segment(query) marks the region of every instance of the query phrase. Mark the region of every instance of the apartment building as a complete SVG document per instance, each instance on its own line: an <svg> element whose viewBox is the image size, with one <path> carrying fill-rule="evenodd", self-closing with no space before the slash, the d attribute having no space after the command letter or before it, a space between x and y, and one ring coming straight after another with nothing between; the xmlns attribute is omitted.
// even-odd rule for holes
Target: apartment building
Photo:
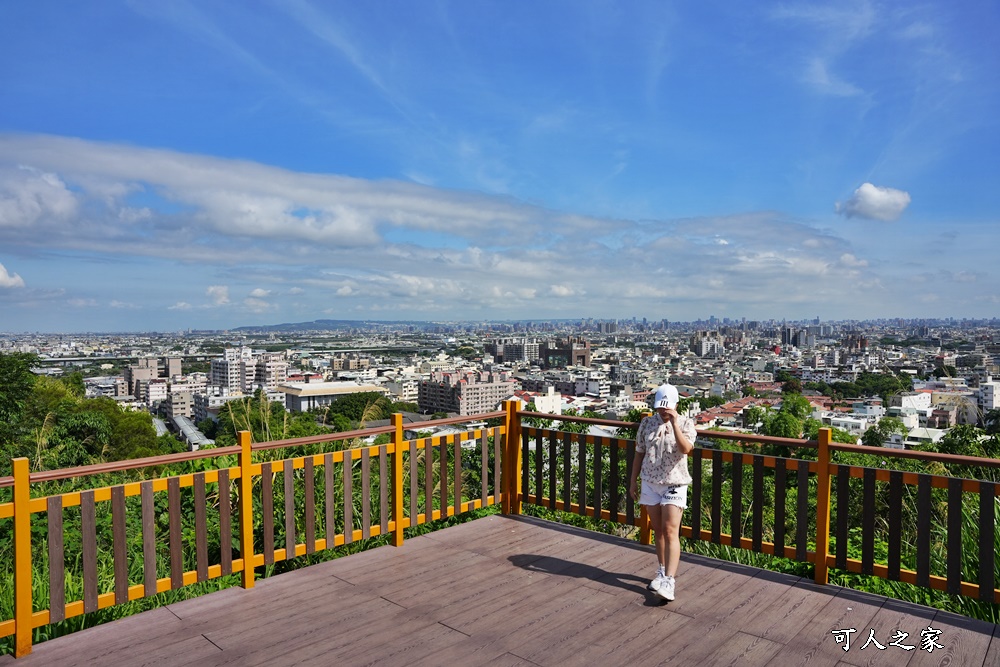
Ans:
<svg viewBox="0 0 1000 667"><path fill-rule="evenodd" d="M980 415L984 415L990 411L995 409L1000 408L1000 382L993 380L992 376L987 376L984 381L981 381L976 396L978 410Z"/></svg>
<svg viewBox="0 0 1000 667"><path fill-rule="evenodd" d="M463 372L433 372L429 380L420 381L418 392L418 403L422 412L445 412L456 413L463 416L493 411L505 399L513 394L518 385L507 373L479 372L467 371Z"/></svg>
<svg viewBox="0 0 1000 667"><path fill-rule="evenodd" d="M253 357L251 349L246 347L230 348L224 350L222 358L213 359L210 363L209 384L219 387L223 387L231 391L243 391L247 383L247 371L252 361Z"/></svg>
<svg viewBox="0 0 1000 667"><path fill-rule="evenodd" d="M157 359L152 357L139 358L136 364L132 364L126 367L124 371L124 376L126 388L126 393L136 397L141 400L145 399L142 394L141 383L150 381L159 377L159 371Z"/></svg>
<svg viewBox="0 0 1000 667"><path fill-rule="evenodd" d="M168 384L166 379L158 378L149 380L143 380L138 383L139 391L138 398L142 401L149 407L155 406L168 398Z"/></svg>
<svg viewBox="0 0 1000 667"><path fill-rule="evenodd" d="M281 353L265 353L255 357L254 370L254 379L251 387L244 387L244 391L251 391L258 387L274 390L281 384L287 381L289 364Z"/></svg>
<svg viewBox="0 0 1000 667"><path fill-rule="evenodd" d="M396 401L412 403L418 401L419 397L419 386L421 378L415 375L403 375L392 381L385 383L386 388Z"/></svg>
<svg viewBox="0 0 1000 667"><path fill-rule="evenodd" d="M241 392L229 393L227 389L215 394L193 394L192 417L193 421L197 423L205 419L210 418L217 420L219 411L226 403L230 401L244 398L246 396Z"/></svg>
<svg viewBox="0 0 1000 667"><path fill-rule="evenodd" d="M931 392L903 392L889 397L890 407L909 408L920 411L928 410L931 406Z"/></svg>
<svg viewBox="0 0 1000 667"><path fill-rule="evenodd" d="M168 419L181 416L189 418L193 416L193 409L194 401L192 392L174 392L172 391L160 405L160 411L161 415Z"/></svg>
<svg viewBox="0 0 1000 667"><path fill-rule="evenodd" d="M537 340L526 338L511 338L509 339L500 339L488 342L484 346L485 352L493 357L500 363L513 363L526 362L531 363L537 361L540 355L540 345Z"/></svg>
<svg viewBox="0 0 1000 667"><path fill-rule="evenodd" d="M211 385L226 388L231 391L251 393L258 388L274 390L281 384L287 381L288 373L288 362L281 353L255 353L248 347L225 349L222 357L211 361L209 379Z"/></svg>
<svg viewBox="0 0 1000 667"><path fill-rule="evenodd" d="M359 370L368 369L371 364L371 358L353 353L349 354L337 354L329 358L330 369L334 371L349 370Z"/></svg>

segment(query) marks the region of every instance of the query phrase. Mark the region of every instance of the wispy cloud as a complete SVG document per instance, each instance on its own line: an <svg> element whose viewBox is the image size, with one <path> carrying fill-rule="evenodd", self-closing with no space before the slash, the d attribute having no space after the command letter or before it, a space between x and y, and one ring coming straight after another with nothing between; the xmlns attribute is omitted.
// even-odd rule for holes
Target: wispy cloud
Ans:
<svg viewBox="0 0 1000 667"><path fill-rule="evenodd" d="M724 216L639 220L570 214L501 197L403 183L297 172L249 162L53 137L0 135L0 194L9 202L34 202L33 206L8 205L0 232L0 246L10 252L60 251L116 260L150 259L144 270L152 283L171 283L171 290L158 297L115 294L117 311L126 303L142 303L145 310L190 311L229 325L235 318L313 319L319 314L392 313L391 317L569 317L597 311L613 316L641 313L665 313L709 303L731 314L777 313L821 300L829 307L856 311L856 303L898 303L898 291L865 247L852 244L841 233L770 211ZM867 184L841 205L843 215L882 219L898 218L909 202L908 193ZM98 306L74 283L63 297L88 308ZM145 208L150 214L125 219L121 210ZM4 271L6 283L18 277Z"/></svg>
<svg viewBox="0 0 1000 667"><path fill-rule="evenodd" d="M825 3L821 4L799 3L778 5L771 13L772 19L782 22L802 26L811 31L813 38L808 39L804 58L801 65L801 80L818 93L836 96L857 96L865 93L860 86L848 80L836 70L840 58L858 43L870 37L876 28L878 17L874 6L867 0L839 4Z"/></svg>

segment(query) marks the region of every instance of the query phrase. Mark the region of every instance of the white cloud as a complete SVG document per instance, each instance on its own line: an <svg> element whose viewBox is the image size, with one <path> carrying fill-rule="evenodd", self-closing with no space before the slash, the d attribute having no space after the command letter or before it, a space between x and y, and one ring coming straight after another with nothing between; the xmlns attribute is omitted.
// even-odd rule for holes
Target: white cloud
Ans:
<svg viewBox="0 0 1000 667"><path fill-rule="evenodd" d="M54 173L29 166L22 165L4 168L0 164L0 228L25 228L67 221L77 212L78 204L75 196L60 177Z"/></svg>
<svg viewBox="0 0 1000 667"><path fill-rule="evenodd" d="M836 212L849 218L856 217L884 221L893 221L899 218L912 201L908 192L887 187L882 187L866 182L856 189L852 197L844 202L837 202L835 206Z"/></svg>
<svg viewBox="0 0 1000 667"><path fill-rule="evenodd" d="M206 288L206 294L211 300L213 304L219 306L228 304L230 300L229 295L229 286L213 285Z"/></svg>
<svg viewBox="0 0 1000 667"><path fill-rule="evenodd" d="M263 313L274 309L273 305L261 299L251 297L244 299L243 303L246 308L255 313Z"/></svg>
<svg viewBox="0 0 1000 667"><path fill-rule="evenodd" d="M0 288L23 288L25 285L24 280L16 273L10 273L3 264L0 264Z"/></svg>
<svg viewBox="0 0 1000 667"><path fill-rule="evenodd" d="M68 305L78 308L91 308L98 306L97 300L90 298L72 298L67 301Z"/></svg>
<svg viewBox="0 0 1000 667"><path fill-rule="evenodd" d="M856 268L867 267L868 265L868 260L859 259L850 253L846 253L840 256L840 264L846 267Z"/></svg>
<svg viewBox="0 0 1000 667"><path fill-rule="evenodd" d="M572 287L565 285L557 284L549 286L549 291L553 296L560 297L565 297L572 296L575 292Z"/></svg>
<svg viewBox="0 0 1000 667"><path fill-rule="evenodd" d="M605 233L616 229L615 221L555 212L508 198L435 188L404 181L374 181L335 175L298 173L250 162L48 136L0 135L0 245L13 240L28 246L44 245L38 234L13 236L11 229L47 224L44 248L112 252L133 256L182 257L191 262L218 255L218 247L252 251L272 262L294 262L302 256L351 247L368 249L384 243L387 230L399 230L418 240L427 232L480 243L484 237L492 244L543 242L584 229ZM137 192L146 194L140 207L128 199Z"/></svg>
<svg viewBox="0 0 1000 667"><path fill-rule="evenodd" d="M800 305L819 301L846 314L856 312L860 294L870 304L876 291L891 305L899 300L894 285L904 285L873 246L860 250L837 232L769 211L723 217L633 220L568 214L501 197L402 183L293 172L252 163L48 137L0 137L0 164L33 164L35 171L14 169L19 179L4 184L29 182L44 202L61 201L76 212L63 219L51 204L39 205L35 217L21 216L46 230L0 226L0 247L29 255L43 249L70 257L81 252L105 261L106 270L119 276L147 257L151 289L142 302L143 327L154 312L189 311L181 319L207 328L262 322L273 314L276 321L306 321L325 311L334 318L358 308L392 318L430 319L438 314L447 319L662 315L671 318L702 314L706 304L750 316L795 315ZM837 208L843 215L896 218L908 202L908 194L867 184ZM79 271L88 298L99 291L85 283L95 272ZM121 295L113 292L98 297L102 307ZM12 304L15 290L0 290L0 297ZM19 279L9 272L3 282Z"/></svg>

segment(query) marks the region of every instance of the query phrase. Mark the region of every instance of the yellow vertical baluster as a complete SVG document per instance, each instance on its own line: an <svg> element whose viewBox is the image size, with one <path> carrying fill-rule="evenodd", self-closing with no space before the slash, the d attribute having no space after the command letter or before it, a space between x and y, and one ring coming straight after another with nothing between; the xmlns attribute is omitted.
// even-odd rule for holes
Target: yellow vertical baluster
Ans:
<svg viewBox="0 0 1000 667"><path fill-rule="evenodd" d="M238 434L238 441L241 448L239 463L241 471L239 504L240 508L240 524L241 554L243 560L242 581L242 588L254 588L254 582L253 518L251 432L241 430Z"/></svg>
<svg viewBox="0 0 1000 667"><path fill-rule="evenodd" d="M392 517L395 524L393 538L393 546L402 546L404 541L403 522L403 449L404 445L403 424L403 415L395 412L392 416L392 424L394 428L393 437L394 452L392 462ZM411 461L411 484L414 483L412 474L413 468L413 461Z"/></svg>
<svg viewBox="0 0 1000 667"><path fill-rule="evenodd" d="M828 428L821 428L818 434L817 478L816 529L816 558L814 572L815 583L824 585L828 583L828 574L827 559L829 548L831 477L829 471L830 461L830 446L832 430Z"/></svg>
<svg viewBox="0 0 1000 667"><path fill-rule="evenodd" d="M31 521L30 502L30 473L28 458L17 458L12 460L14 481L14 517L15 619L15 657L19 657L32 653L32 574L30 525Z"/></svg>

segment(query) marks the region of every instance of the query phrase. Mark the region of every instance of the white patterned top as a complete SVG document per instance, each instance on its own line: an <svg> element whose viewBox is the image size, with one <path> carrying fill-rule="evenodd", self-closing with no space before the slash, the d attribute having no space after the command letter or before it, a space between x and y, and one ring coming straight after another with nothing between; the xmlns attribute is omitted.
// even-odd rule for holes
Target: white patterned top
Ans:
<svg viewBox="0 0 1000 667"><path fill-rule="evenodd" d="M678 451L672 425L663 421L657 412L642 419L637 432L636 453L646 453L642 463L641 476L644 481L660 484L685 485L690 484L692 480L687 465L687 455ZM682 432L693 445L696 438L696 428L693 420L685 416L680 416L680 428Z"/></svg>

